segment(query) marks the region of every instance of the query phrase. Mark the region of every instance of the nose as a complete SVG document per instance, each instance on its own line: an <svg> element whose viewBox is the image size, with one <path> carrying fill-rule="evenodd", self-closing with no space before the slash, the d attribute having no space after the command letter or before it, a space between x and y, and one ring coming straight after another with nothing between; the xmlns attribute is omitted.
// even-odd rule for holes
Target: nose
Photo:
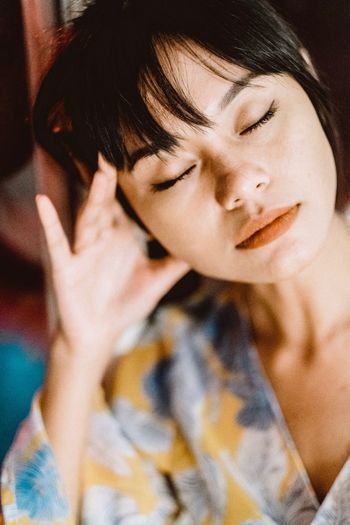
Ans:
<svg viewBox="0 0 350 525"><path fill-rule="evenodd" d="M264 192L270 183L270 178L263 168L253 163L248 162L239 166L226 166L215 178L215 182L216 186L215 190L217 203L227 210L231 210L240 206L249 201L253 201L258 198L260 193Z"/></svg>

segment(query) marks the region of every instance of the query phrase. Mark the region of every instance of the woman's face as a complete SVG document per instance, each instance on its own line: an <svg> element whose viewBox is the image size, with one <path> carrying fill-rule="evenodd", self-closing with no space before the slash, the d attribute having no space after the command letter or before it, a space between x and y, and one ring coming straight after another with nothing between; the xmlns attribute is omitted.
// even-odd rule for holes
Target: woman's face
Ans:
<svg viewBox="0 0 350 525"><path fill-rule="evenodd" d="M119 183L131 205L149 230L171 254L188 262L194 270L211 277L240 282L273 282L293 276L311 262L325 242L333 218L336 187L336 170L332 152L312 104L304 91L295 80L286 75L248 77L248 72L236 66L225 64L225 78L221 78L183 53L174 51L174 69L177 82L195 105L213 123L209 128L193 129L169 115L160 117L163 125L181 138L178 148L171 154L160 151L158 156L149 156L139 159L132 170L119 173ZM238 89L227 78L228 67L231 79L249 82ZM138 148L133 145L128 153L134 153Z"/></svg>

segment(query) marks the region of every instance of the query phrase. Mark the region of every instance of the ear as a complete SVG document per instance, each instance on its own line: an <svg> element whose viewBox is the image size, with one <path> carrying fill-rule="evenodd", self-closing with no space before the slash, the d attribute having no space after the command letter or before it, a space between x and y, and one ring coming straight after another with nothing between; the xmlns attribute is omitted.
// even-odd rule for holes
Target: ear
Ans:
<svg viewBox="0 0 350 525"><path fill-rule="evenodd" d="M319 77L314 65L312 61L309 53L307 49L303 47L299 50L302 57L306 63L309 70L312 75L317 79L319 79Z"/></svg>

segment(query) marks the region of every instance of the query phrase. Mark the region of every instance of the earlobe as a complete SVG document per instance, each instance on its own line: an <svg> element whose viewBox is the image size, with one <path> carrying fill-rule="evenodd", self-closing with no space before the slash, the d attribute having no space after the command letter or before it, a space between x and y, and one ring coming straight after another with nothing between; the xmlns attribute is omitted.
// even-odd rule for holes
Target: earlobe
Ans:
<svg viewBox="0 0 350 525"><path fill-rule="evenodd" d="M319 77L317 72L315 68L309 53L307 49L303 47L299 50L302 57L306 63L308 68L310 72L315 78L319 80Z"/></svg>

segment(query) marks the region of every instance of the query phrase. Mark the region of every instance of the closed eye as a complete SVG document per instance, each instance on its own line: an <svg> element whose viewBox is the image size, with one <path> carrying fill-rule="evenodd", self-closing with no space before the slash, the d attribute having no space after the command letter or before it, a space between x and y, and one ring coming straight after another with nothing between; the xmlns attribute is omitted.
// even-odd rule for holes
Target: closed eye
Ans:
<svg viewBox="0 0 350 525"><path fill-rule="evenodd" d="M274 100L266 113L255 123L242 131L239 135L246 135L250 134L257 129L262 126L266 124L273 118L276 113L278 108Z"/></svg>
<svg viewBox="0 0 350 525"><path fill-rule="evenodd" d="M242 131L239 135L246 135L250 134L260 127L268 123L275 115L278 109L278 108L274 100L266 113L255 123ZM155 193L158 192L164 191L174 186L178 182L182 180L186 177L195 169L196 165L194 164L179 176L173 179L167 180L163 182L151 184L151 191Z"/></svg>
<svg viewBox="0 0 350 525"><path fill-rule="evenodd" d="M165 181L164 182L151 184L151 191L154 192L159 192L164 191L170 188L175 185L175 184L181 180L182 180L192 172L196 166L195 164L190 167L184 172L176 178Z"/></svg>

